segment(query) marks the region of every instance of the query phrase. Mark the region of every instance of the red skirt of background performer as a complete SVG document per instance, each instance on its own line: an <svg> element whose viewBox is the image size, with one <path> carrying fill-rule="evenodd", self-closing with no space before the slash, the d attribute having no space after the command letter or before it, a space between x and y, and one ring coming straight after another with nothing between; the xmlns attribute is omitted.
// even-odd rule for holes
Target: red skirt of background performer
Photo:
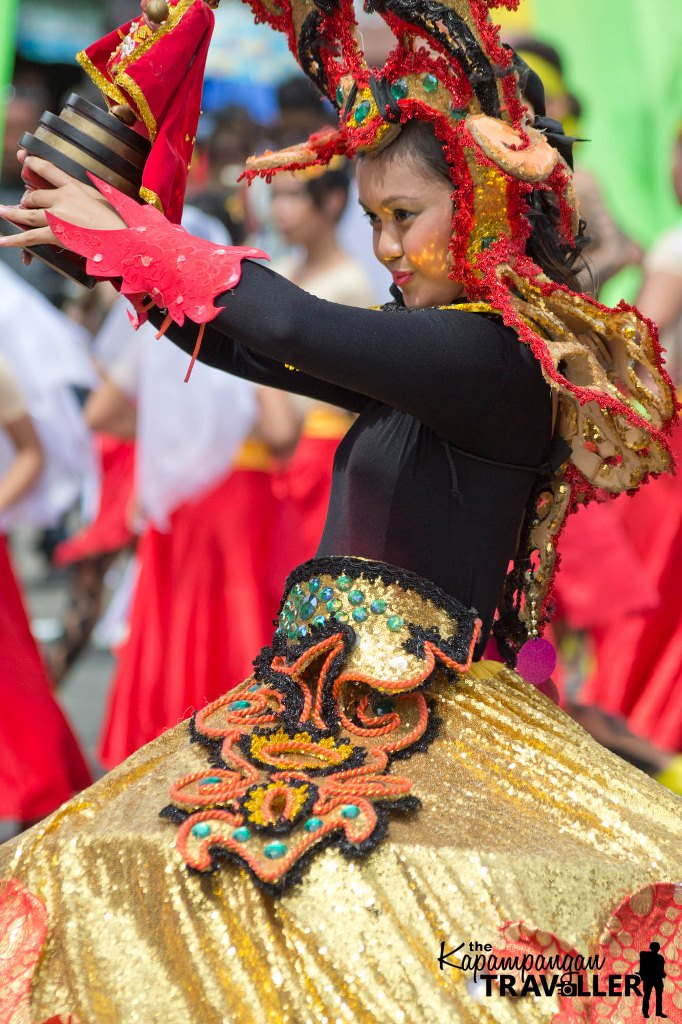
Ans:
<svg viewBox="0 0 682 1024"><path fill-rule="evenodd" d="M278 603L289 573L297 566L314 557L322 535L330 498L334 455L339 443L353 421L350 415L335 409L312 409L306 417L302 433L294 454L287 466L273 475L273 489L275 497L275 516L273 532L273 548L269 561L269 586L273 601Z"/></svg>
<svg viewBox="0 0 682 1024"><path fill-rule="evenodd" d="M658 589L660 601L656 608L648 612L624 618L596 635L597 669L583 691L585 701L599 704L605 710L625 715L632 730L666 749L682 751L682 701L680 697L680 683L682 678L682 476L679 470L677 476L663 476L645 486L632 498L617 502L623 525L630 540L646 568L650 583ZM678 425L672 439L678 466L682 463L682 426ZM631 587L630 580L623 580L623 588Z"/></svg>
<svg viewBox="0 0 682 1024"><path fill-rule="evenodd" d="M53 697L48 677L30 627L17 582L10 561L6 538L0 535L0 692L2 704L0 715L0 819L28 821L44 817L76 793L90 785L91 777L77 742L60 708Z"/></svg>
<svg viewBox="0 0 682 1024"><path fill-rule="evenodd" d="M121 649L101 742L100 758L109 769L208 702L214 700L249 674L254 654L270 639L277 606L268 607L265 564L272 525L272 492L269 472L262 468L237 468L199 500L183 504L172 514L170 532L162 533L152 528L143 535L138 546L139 574L132 606L129 638ZM254 443L247 442L248 458L241 457L238 464L253 463Z"/></svg>
<svg viewBox="0 0 682 1024"><path fill-rule="evenodd" d="M117 551L131 543L135 537L128 525L128 512L133 493L134 482L135 442L123 440L103 433L96 436L101 472L101 487L98 511L95 520L75 535L57 547L54 558L56 565L63 566L105 553Z"/></svg>
<svg viewBox="0 0 682 1024"><path fill-rule="evenodd" d="M561 561L554 592L557 617L566 621L571 628L593 630L621 621L626 617L658 607L659 599L657 587L651 579L639 550L630 537L623 521L623 512L627 511L628 498L616 501L589 504L567 520L560 542Z"/></svg>

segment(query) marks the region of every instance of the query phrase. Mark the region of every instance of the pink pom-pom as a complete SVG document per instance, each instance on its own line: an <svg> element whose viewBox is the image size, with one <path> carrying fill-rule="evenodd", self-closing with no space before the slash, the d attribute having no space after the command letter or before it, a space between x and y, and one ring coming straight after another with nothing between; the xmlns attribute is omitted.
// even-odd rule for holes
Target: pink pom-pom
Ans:
<svg viewBox="0 0 682 1024"><path fill-rule="evenodd" d="M516 669L517 673L527 682L538 687L549 679L556 667L557 659L555 648L547 639L535 638L525 642L518 655Z"/></svg>

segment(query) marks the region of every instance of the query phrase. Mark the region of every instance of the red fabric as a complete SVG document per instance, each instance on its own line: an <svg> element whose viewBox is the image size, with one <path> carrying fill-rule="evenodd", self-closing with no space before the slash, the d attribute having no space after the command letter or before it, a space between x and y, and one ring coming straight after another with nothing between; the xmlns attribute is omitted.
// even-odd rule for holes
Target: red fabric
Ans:
<svg viewBox="0 0 682 1024"><path fill-rule="evenodd" d="M128 512L133 493L134 479L135 441L125 441L103 432L96 437L101 470L101 486L98 512L94 521L57 547L54 556L55 565L63 566L102 554L117 551L125 547L135 539L128 525Z"/></svg>
<svg viewBox="0 0 682 1024"><path fill-rule="evenodd" d="M272 601L276 604L281 597L288 574L298 565L314 557L322 535L330 498L334 454L341 438L315 438L303 434L288 465L273 475L273 487L276 503L274 528L272 532L273 546L269 561L269 582Z"/></svg>
<svg viewBox="0 0 682 1024"><path fill-rule="evenodd" d="M9 556L6 539L0 536L0 693L2 697L2 711L0 715L0 819L26 821L41 818L54 810L63 802L90 784L91 777L73 733L52 694L48 677L32 634Z"/></svg>
<svg viewBox="0 0 682 1024"><path fill-rule="evenodd" d="M616 502L596 503L580 508L567 520L559 546L561 561L555 584L557 616L566 620L573 629L603 627L621 620L626 616L656 608L659 602L658 589L651 580L637 548L630 538L622 520L622 503L629 500L625 497Z"/></svg>
<svg viewBox="0 0 682 1024"><path fill-rule="evenodd" d="M168 25L159 31L152 47L145 50L140 44L128 57L115 52L133 23L128 23L90 46L85 52L88 59L123 96L138 115L152 146L142 175L142 186L157 196L168 218L177 224L181 218L189 165L191 161L201 107L203 80L208 49L214 25L214 14L203 0L171 0L171 14ZM110 91L109 100L117 102Z"/></svg>
<svg viewBox="0 0 682 1024"><path fill-rule="evenodd" d="M644 1019L638 996L608 996L608 976L640 974L640 956L655 940L666 963L666 983L662 997L663 1012L671 1021L679 1023L682 1019L679 1008L682 1003L682 981L678 967L680 935L682 931L682 909L679 885L673 882L655 882L627 895L614 910L600 937L599 946L588 953L599 963L596 971L585 966L585 950L580 953L572 945L571 941L541 930L529 921L506 922L499 930L504 943L492 951L497 960L502 957L527 965L525 971L510 966L510 973L517 978L521 989L524 977L533 977L539 982L544 976L550 984L554 971L543 966L556 957L574 967L569 980L574 992L564 992L561 983L558 989L558 1013L551 1018L550 1024L589 1024L596 1021L618 1024ZM595 995L589 979L597 975L601 995ZM575 996L581 980L583 995ZM568 979L567 972L561 980Z"/></svg>
<svg viewBox="0 0 682 1024"><path fill-rule="evenodd" d="M265 563L272 520L272 493L268 472L237 469L203 497L182 505L171 515L171 530L166 535L152 528L141 539L138 549L140 573L133 601L129 638L121 652L101 741L101 761L110 769L130 754L247 677L252 670L252 661L262 646L270 641L277 607L268 607L265 579Z"/></svg>
<svg viewBox="0 0 682 1024"><path fill-rule="evenodd" d="M215 318L223 308L214 306L214 298L238 284L241 276L241 262L248 258L269 259L261 250L247 247L221 246L189 234L182 226L170 223L155 207L141 205L90 174L99 190L126 222L128 228L104 231L79 227L61 220L48 212L47 217L53 232L65 248L87 257L86 268L88 273L101 278L122 278L120 292L137 301L140 322L146 318L140 303L143 296L149 295L155 305L168 310L168 324L173 320L182 327L186 316L197 324L203 324Z"/></svg>
<svg viewBox="0 0 682 1024"><path fill-rule="evenodd" d="M47 912L44 904L16 879L10 878L0 883L0 940L10 936L9 941L0 941L0 977L2 981L0 988L0 1024L10 1024L21 1021L30 1022L30 993L32 976L38 964L47 933Z"/></svg>
<svg viewBox="0 0 682 1024"><path fill-rule="evenodd" d="M584 689L584 701L597 704L607 711L626 715L630 729L666 749L682 751L682 702L679 689L682 669L682 473L674 477L665 476L649 483L633 497L617 503L621 510L623 527L646 568L650 582L659 590L660 604L649 612L625 618L597 635L597 670ZM678 461L682 456L682 428L678 425L671 440ZM625 590L630 587L630 580L623 580Z"/></svg>

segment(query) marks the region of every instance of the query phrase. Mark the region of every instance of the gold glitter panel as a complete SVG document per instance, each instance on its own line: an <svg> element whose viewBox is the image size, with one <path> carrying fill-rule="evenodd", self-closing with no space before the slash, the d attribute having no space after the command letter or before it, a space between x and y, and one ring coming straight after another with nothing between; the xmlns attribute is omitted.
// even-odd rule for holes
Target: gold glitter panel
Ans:
<svg viewBox="0 0 682 1024"><path fill-rule="evenodd" d="M460 969L439 967L441 941L449 950L471 941L501 946L501 927L511 920L556 936L563 947L588 954L597 950L605 926L625 898L647 884L682 879L681 800L604 749L538 691L498 664L481 662L455 681L436 671L427 689L441 723L437 739L402 764L422 805L419 810L391 818L386 839L362 860L348 860L336 849L323 850L304 872L302 882L275 901L243 870L227 864L211 876L188 872L175 846L175 829L157 816L178 776L206 770L206 751L189 742L185 723L170 731L24 836L0 849L0 877L15 877L47 906L48 938L33 982L31 1012L35 1021L70 1012L83 1024L381 1024L549 1023L557 1010L557 997L519 1000L480 996Z"/></svg>

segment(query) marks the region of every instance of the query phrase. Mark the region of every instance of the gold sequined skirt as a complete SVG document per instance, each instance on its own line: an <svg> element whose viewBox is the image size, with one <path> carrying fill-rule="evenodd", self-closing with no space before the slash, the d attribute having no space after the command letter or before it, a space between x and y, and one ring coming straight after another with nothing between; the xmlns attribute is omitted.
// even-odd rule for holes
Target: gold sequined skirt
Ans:
<svg viewBox="0 0 682 1024"><path fill-rule="evenodd" d="M388 567L353 559L332 559L303 566L288 587L273 648L261 654L255 676L195 717L191 732L185 722L147 746L40 825L0 849L0 878L14 877L47 908L47 939L33 978L29 1011L34 1022L70 1012L80 1024L352 1024L452 1024L456 1022L551 1022L563 1008L559 997L508 998L475 984L464 957L475 943L503 950L518 921L524 935L587 955L602 949L613 913L635 894L671 959L682 909L681 889L666 885L682 878L682 801L599 745L553 703L511 671L491 661L467 666L477 634L476 619L432 586Z"/></svg>

